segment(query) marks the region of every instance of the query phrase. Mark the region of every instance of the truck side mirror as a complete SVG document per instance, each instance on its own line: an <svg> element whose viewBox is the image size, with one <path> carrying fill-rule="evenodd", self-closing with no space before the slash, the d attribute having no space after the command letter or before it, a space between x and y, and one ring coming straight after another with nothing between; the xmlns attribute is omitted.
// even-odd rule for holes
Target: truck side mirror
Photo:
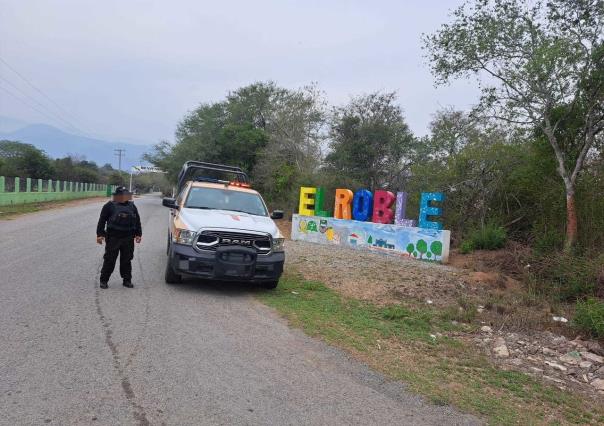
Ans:
<svg viewBox="0 0 604 426"><path fill-rule="evenodd" d="M163 206L173 209L178 209L179 207L177 204L175 199L173 198L163 198L162 203Z"/></svg>
<svg viewBox="0 0 604 426"><path fill-rule="evenodd" d="M285 218L284 217L284 212L281 210L274 210L271 215L271 219L276 219L276 220Z"/></svg>

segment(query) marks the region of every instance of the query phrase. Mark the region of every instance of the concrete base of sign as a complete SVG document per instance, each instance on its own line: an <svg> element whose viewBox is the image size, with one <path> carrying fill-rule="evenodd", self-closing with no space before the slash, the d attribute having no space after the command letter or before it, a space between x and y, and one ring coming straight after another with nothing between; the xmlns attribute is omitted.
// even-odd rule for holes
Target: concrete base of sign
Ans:
<svg viewBox="0 0 604 426"><path fill-rule="evenodd" d="M444 263L448 263L450 243L450 231L400 226L392 224L380 224L369 222L354 221L314 216L304 216L293 214L291 239L316 243L337 245L398 255L426 261L432 261Z"/></svg>

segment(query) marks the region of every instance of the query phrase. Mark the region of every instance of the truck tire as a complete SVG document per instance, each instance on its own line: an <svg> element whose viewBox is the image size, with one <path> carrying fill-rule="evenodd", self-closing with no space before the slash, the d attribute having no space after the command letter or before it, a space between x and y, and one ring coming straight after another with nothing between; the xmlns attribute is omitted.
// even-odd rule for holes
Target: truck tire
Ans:
<svg viewBox="0 0 604 426"><path fill-rule="evenodd" d="M262 286L266 289L275 289L278 285L279 281L278 280L276 281L272 281L263 283Z"/></svg>
<svg viewBox="0 0 604 426"><path fill-rule="evenodd" d="M182 278L181 276L176 273L170 263L170 262L169 258L168 261L166 265L165 274L165 282L168 284L176 284L181 282Z"/></svg>

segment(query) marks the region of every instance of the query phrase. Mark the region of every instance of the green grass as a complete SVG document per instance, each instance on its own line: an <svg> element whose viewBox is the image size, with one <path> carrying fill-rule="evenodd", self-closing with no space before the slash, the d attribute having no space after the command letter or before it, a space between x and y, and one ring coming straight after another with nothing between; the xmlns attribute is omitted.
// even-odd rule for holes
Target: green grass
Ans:
<svg viewBox="0 0 604 426"><path fill-rule="evenodd" d="M21 214L35 212L43 209L45 207L40 205L43 203L32 203L30 204L22 204L6 206L0 206L0 219L4 219L19 215ZM49 204L48 202L43 204Z"/></svg>
<svg viewBox="0 0 604 426"><path fill-rule="evenodd" d="M589 298L586 300L577 302L575 316L573 320L574 325L581 330L597 338L604 338L604 303L594 298Z"/></svg>
<svg viewBox="0 0 604 426"><path fill-rule="evenodd" d="M566 423L604 423L604 411L581 397L543 384L522 373L499 370L472 345L444 335L447 331L459 330L461 326L452 325L448 314L431 307L408 305L396 305L381 307L342 296L320 283L307 281L296 275L285 274L276 290L258 294L260 299L286 317L293 326L302 328L305 332L351 352L372 367L396 379L406 382L410 389L423 395L437 405L451 404L465 411L482 416L495 424L547 424L559 421Z"/></svg>
<svg viewBox="0 0 604 426"><path fill-rule="evenodd" d="M61 200L35 203L17 204L2 206L0 206L0 219L10 219L20 215L58 207L70 202L76 202L93 198L100 198L98 197L91 197L89 198L83 198L71 200Z"/></svg>
<svg viewBox="0 0 604 426"><path fill-rule="evenodd" d="M478 250L482 249L487 250L495 250L504 247L507 239L506 231L503 227L492 224L486 224L484 227L471 231L466 239L461 243L460 250L464 255L474 250Z"/></svg>

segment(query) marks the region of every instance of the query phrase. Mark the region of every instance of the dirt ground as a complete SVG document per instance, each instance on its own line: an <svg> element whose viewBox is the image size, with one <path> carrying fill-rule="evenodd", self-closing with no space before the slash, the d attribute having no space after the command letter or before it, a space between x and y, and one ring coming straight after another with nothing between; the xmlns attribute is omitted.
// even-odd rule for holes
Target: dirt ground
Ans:
<svg viewBox="0 0 604 426"><path fill-rule="evenodd" d="M381 305L395 304L432 306L456 323L468 324L465 332L457 333L454 337L474 345L501 368L525 372L561 389L578 391L592 398L600 398L604 404L604 366L604 345L577 335L568 321L556 321L553 317L572 318L572 307L561 305L552 306L543 298L536 298L528 294L521 281L523 248L515 245L496 252L474 252L470 256L452 252L449 265L422 262L405 257L289 240L286 243L286 266L291 270L301 273L305 279L320 281L343 295ZM283 221L278 225L285 236L289 238L291 223Z"/></svg>
<svg viewBox="0 0 604 426"><path fill-rule="evenodd" d="M322 281L347 296L383 305L397 303L411 299L440 306L447 306L455 303L458 298L464 294L482 291L479 284L471 284L464 280L464 274L456 268L418 261L402 257L397 257L345 248L320 245L298 241L287 241L286 246L286 261L288 265L300 271L306 279Z"/></svg>
<svg viewBox="0 0 604 426"><path fill-rule="evenodd" d="M450 264L444 265L410 259L405 256L387 255L341 247L336 250L330 246L288 240L286 261L288 265L300 271L306 279L322 281L347 296L383 305L397 303L407 300L417 301L443 307L457 304L462 299L478 302L489 298L493 294L501 294L519 289L519 282L513 278L496 272L491 268L470 268L458 254L452 252ZM280 229L286 238L290 237L291 222L279 222Z"/></svg>

